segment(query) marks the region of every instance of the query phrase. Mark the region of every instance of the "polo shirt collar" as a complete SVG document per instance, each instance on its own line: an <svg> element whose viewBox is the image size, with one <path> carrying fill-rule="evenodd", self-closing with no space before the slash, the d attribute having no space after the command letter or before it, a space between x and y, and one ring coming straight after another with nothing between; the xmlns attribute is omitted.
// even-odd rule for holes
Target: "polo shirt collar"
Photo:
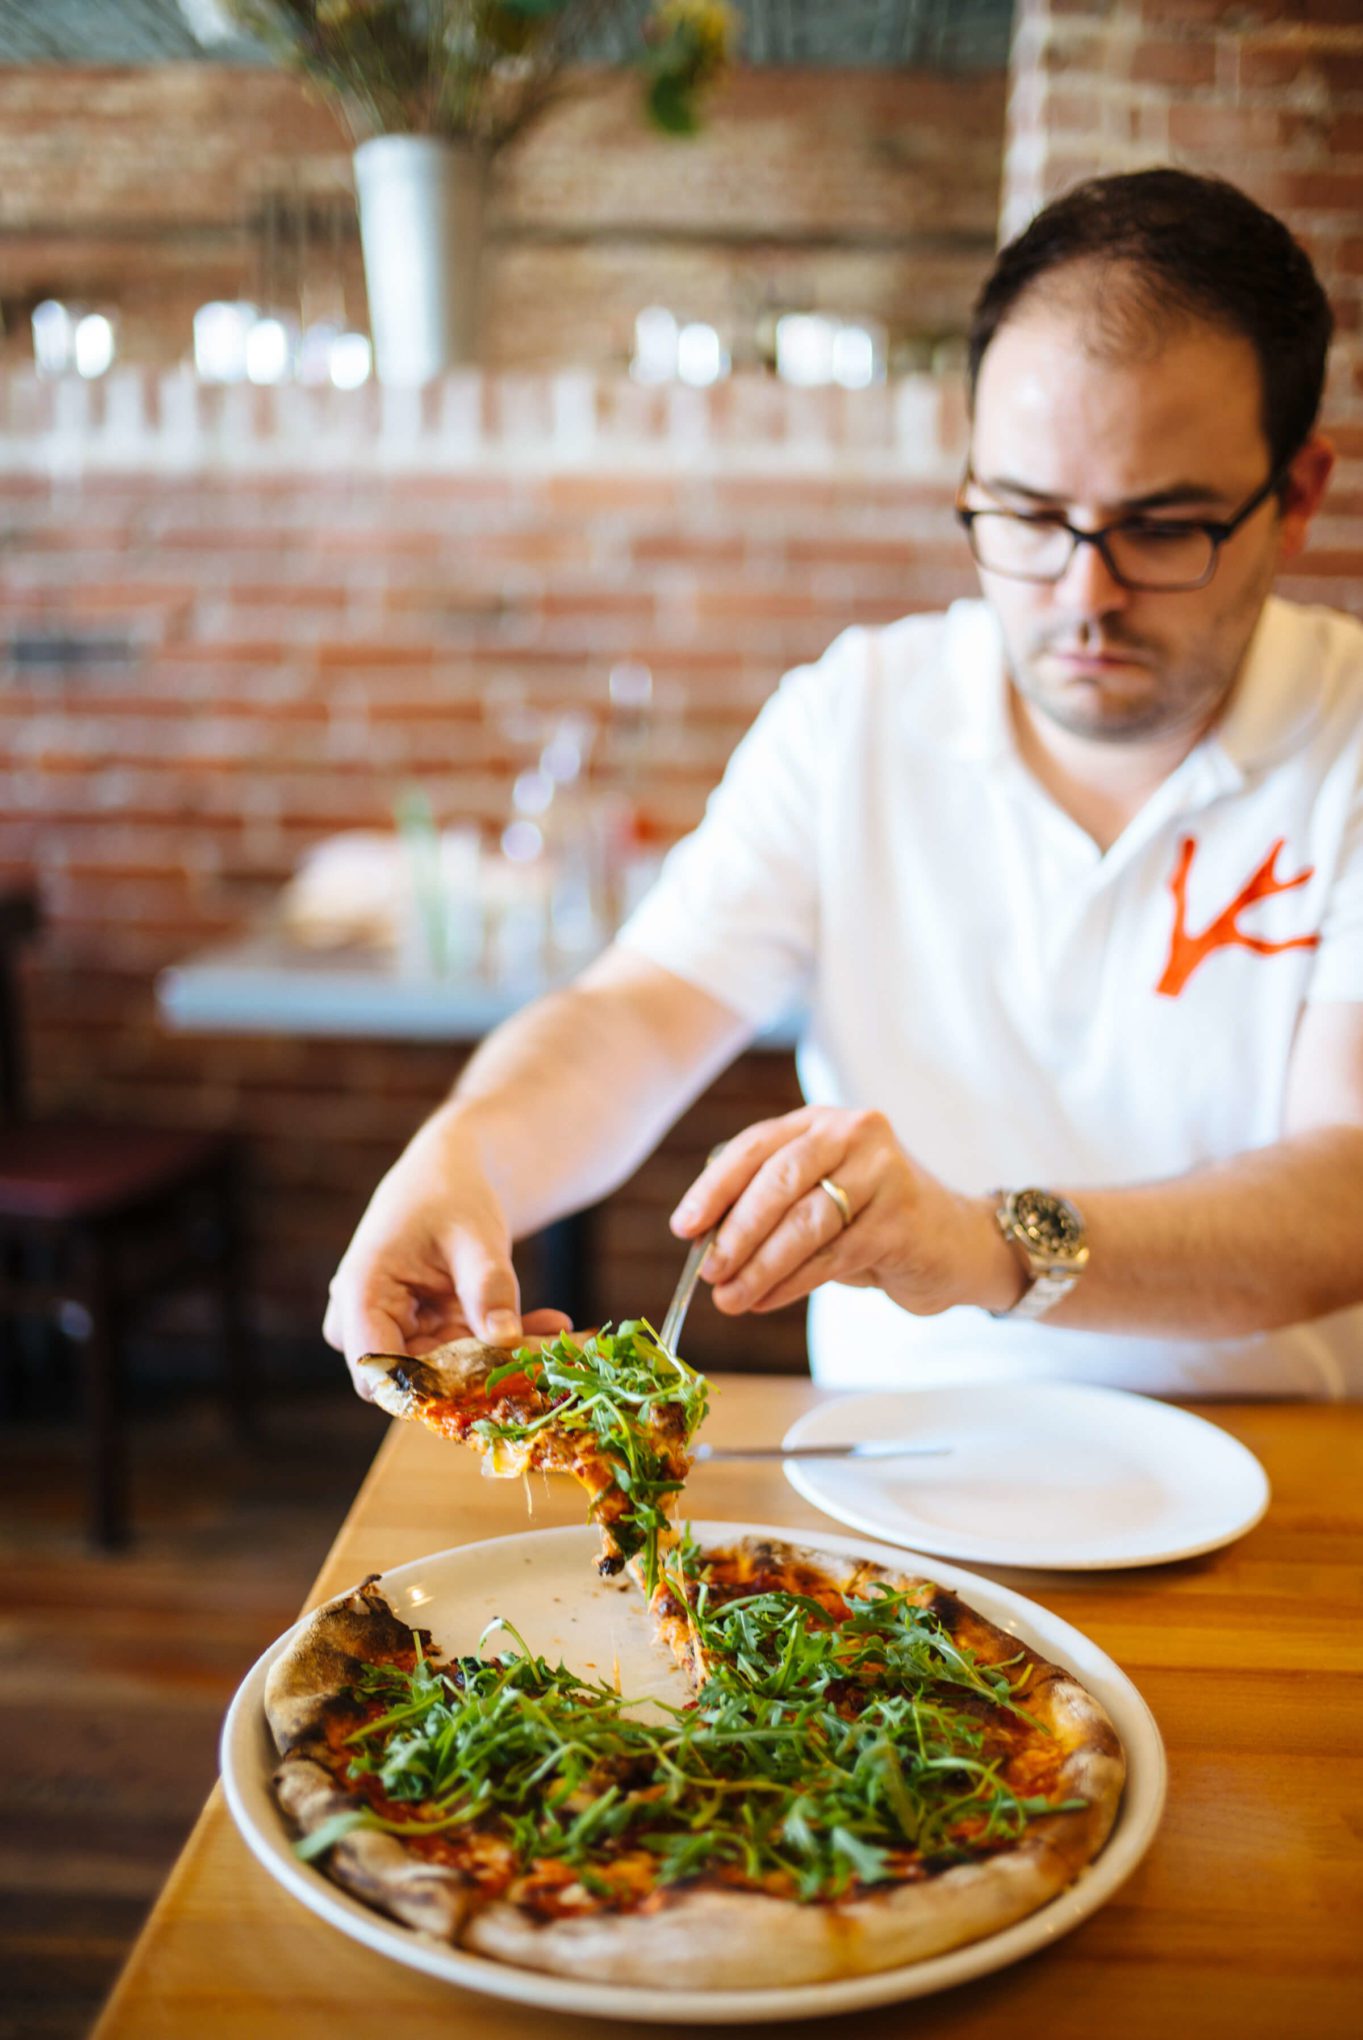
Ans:
<svg viewBox="0 0 1363 2040"><path fill-rule="evenodd" d="M1301 631L1299 610L1271 596L1264 606L1230 700L1219 721L1183 763L1185 768L1200 760L1193 774L1222 786L1235 786L1294 750L1322 712L1324 676L1314 634ZM1011 719L1003 642L993 611L981 600L962 600L952 604L946 616L947 642L942 685L912 703L914 737L958 757L982 764L1018 757Z"/></svg>
<svg viewBox="0 0 1363 2040"><path fill-rule="evenodd" d="M1241 783L1295 750L1321 716L1326 676L1317 633L1301 629L1302 612L1275 597L1267 600L1246 654L1238 681L1220 719L1203 740L1204 748L1219 754Z"/></svg>
<svg viewBox="0 0 1363 2040"><path fill-rule="evenodd" d="M967 761L983 764L1000 761L1017 753L1010 717L1004 645L994 614L982 599L954 601L946 613L946 645L939 683L920 697L915 691L908 701L914 739Z"/></svg>

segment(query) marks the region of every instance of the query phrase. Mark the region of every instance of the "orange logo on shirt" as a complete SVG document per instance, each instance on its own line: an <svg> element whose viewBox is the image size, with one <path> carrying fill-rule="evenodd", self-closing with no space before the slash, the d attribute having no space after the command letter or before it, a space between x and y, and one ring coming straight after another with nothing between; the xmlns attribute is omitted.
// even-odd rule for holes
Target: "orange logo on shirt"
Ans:
<svg viewBox="0 0 1363 2040"><path fill-rule="evenodd" d="M1319 946L1319 934L1303 935L1276 942L1246 934L1237 926L1239 914L1253 902L1303 886L1313 875L1314 867L1308 867L1292 878L1280 879L1274 869L1285 839L1276 840L1264 860L1225 909L1197 934L1190 933L1186 924L1188 878L1197 846L1195 838L1187 837L1181 843L1170 887L1176 904L1168 958L1155 991L1172 998L1179 995L1202 960L1219 948L1239 946L1261 955Z"/></svg>

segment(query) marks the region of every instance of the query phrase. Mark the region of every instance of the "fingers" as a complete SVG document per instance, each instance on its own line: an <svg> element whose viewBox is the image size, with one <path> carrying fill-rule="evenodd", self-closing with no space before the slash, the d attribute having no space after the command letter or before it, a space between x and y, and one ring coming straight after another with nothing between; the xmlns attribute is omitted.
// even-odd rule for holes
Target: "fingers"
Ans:
<svg viewBox="0 0 1363 2040"><path fill-rule="evenodd" d="M870 1185L861 1183L861 1172L849 1156L846 1133L840 1123L821 1120L797 1132L763 1160L721 1224L711 1267L738 1267L783 1218L804 1206L804 1218L822 1244L844 1228L843 1214L837 1200L819 1187L823 1178L834 1179L848 1201L853 1219L870 1194Z"/></svg>
<svg viewBox="0 0 1363 2040"><path fill-rule="evenodd" d="M573 1331L573 1320L564 1312L550 1308L542 1308L524 1314L523 1327L526 1335L543 1336Z"/></svg>
<svg viewBox="0 0 1363 2040"><path fill-rule="evenodd" d="M324 1338L344 1354L354 1387L364 1400L372 1399L369 1387L355 1373L355 1363L365 1354L375 1352L422 1355L471 1332L491 1344L514 1346L526 1335L549 1336L572 1329L572 1319L562 1311L541 1308L521 1319L516 1279L507 1253L487 1240L463 1237L452 1242L448 1268L442 1256L431 1258L418 1274L408 1267L399 1273L380 1258L359 1272L353 1262L343 1262L334 1281L323 1327Z"/></svg>
<svg viewBox="0 0 1363 2040"><path fill-rule="evenodd" d="M722 1254L716 1265L713 1255L704 1271L711 1280L714 1304L724 1315L775 1307L836 1276L839 1261L847 1256L843 1244L849 1230L833 1200L817 1187L797 1198L750 1253L742 1244L736 1251L741 1258L733 1262Z"/></svg>
<svg viewBox="0 0 1363 2040"><path fill-rule="evenodd" d="M456 1290L474 1333L491 1345L514 1346L523 1336L518 1282L510 1260L509 1244L495 1243L466 1231L460 1231L450 1244L450 1265Z"/></svg>
<svg viewBox="0 0 1363 2040"><path fill-rule="evenodd" d="M342 1344L353 1387L362 1400L372 1401L372 1391L356 1372L356 1363L364 1354L373 1352L400 1353L406 1351L406 1339L402 1328L381 1310L361 1310L356 1313L352 1321L353 1328ZM332 1313L329 1309L327 1323L331 1321Z"/></svg>
<svg viewBox="0 0 1363 2040"><path fill-rule="evenodd" d="M475 1150L437 1117L422 1128L377 1187L333 1279L323 1334L352 1364L366 1351L422 1354L470 1332L493 1345L514 1346L523 1336L519 1291L505 1218ZM550 1313L543 1326L554 1331L569 1323L562 1313Z"/></svg>
<svg viewBox="0 0 1363 2040"><path fill-rule="evenodd" d="M810 1126L817 1108L806 1107L772 1120L758 1122L730 1140L716 1159L708 1163L680 1201L670 1220L671 1229L679 1236L693 1239L720 1221L733 1206L761 1166Z"/></svg>
<svg viewBox="0 0 1363 2040"><path fill-rule="evenodd" d="M333 1287L329 1294L322 1330L325 1341L337 1351L344 1352L345 1346L341 1310Z"/></svg>
<svg viewBox="0 0 1363 2040"><path fill-rule="evenodd" d="M868 1264L871 1235L862 1220L902 1156L888 1123L879 1113L808 1107L746 1129L700 1175L674 1214L673 1230L693 1235L717 1224L716 1239L701 1273L711 1282L716 1306L726 1314L778 1307L830 1279L846 1279Z"/></svg>
<svg viewBox="0 0 1363 2040"><path fill-rule="evenodd" d="M878 1287L875 1275L870 1270L847 1264L846 1255L857 1252L856 1248L843 1248L836 1239L826 1248L807 1259L791 1273L749 1303L738 1308L757 1314L771 1313L807 1297L817 1288L829 1280L851 1287Z"/></svg>
<svg viewBox="0 0 1363 2040"><path fill-rule="evenodd" d="M827 1115L796 1130L762 1160L722 1220L705 1272L712 1283L726 1283L753 1263L752 1279L747 1286L749 1303L762 1291L753 1286L759 1275L776 1276L787 1271L790 1254L801 1245L807 1254L829 1245L846 1229L840 1201L820 1187L823 1179L835 1180L854 1218L870 1197L871 1181L862 1181L864 1172L848 1153L843 1117Z"/></svg>

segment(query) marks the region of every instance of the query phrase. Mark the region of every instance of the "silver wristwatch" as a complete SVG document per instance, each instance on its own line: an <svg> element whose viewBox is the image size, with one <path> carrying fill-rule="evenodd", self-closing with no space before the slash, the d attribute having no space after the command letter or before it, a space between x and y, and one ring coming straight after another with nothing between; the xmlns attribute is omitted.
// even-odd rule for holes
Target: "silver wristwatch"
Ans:
<svg viewBox="0 0 1363 2040"><path fill-rule="evenodd" d="M1074 1288L1090 1257L1083 1218L1074 1205L1059 1195L1034 1187L1010 1192L996 1191L995 1221L1001 1233L1023 1265L1028 1281L1020 1298L1008 1310L991 1312L991 1316L1030 1320L1044 1316Z"/></svg>

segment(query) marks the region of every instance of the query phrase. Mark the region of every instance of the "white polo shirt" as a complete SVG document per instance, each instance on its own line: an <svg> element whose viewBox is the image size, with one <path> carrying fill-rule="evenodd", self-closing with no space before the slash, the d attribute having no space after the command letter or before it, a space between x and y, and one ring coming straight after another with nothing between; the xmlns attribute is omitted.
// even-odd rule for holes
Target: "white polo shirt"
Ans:
<svg viewBox="0 0 1363 2040"><path fill-rule="evenodd" d="M763 1025L797 1004L809 1015L797 1065L809 1101L882 1110L914 1158L954 1188L1111 1185L1167 1178L1279 1139L1293 1033L1304 1001L1363 999L1363 627L1350 619L1270 600L1228 710L1105 853L1050 799L1019 758L1012 735L1002 644L992 613L980 601L840 637L818 663L789 673L737 750L697 832L679 846L619 938ZM810 1301L811 1369L822 1384L874 1387L1052 1375L1184 1395L1363 1393L1363 1310L1225 1342L1114 1336L995 1319L972 1307L918 1319L877 1291L825 1284Z"/></svg>

